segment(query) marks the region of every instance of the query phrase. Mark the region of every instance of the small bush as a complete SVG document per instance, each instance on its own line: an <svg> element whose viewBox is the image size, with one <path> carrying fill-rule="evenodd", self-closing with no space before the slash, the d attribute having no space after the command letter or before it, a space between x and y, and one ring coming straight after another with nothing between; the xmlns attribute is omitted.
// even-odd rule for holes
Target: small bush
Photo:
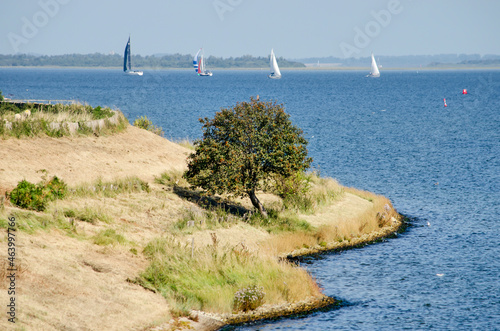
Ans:
<svg viewBox="0 0 500 331"><path fill-rule="evenodd" d="M107 229L100 232L93 237L93 243L99 245L103 246L119 244L125 244L127 241L123 235L119 234L113 229Z"/></svg>
<svg viewBox="0 0 500 331"><path fill-rule="evenodd" d="M65 183L55 176L50 181L43 181L37 184L31 183L25 180L20 181L16 188L10 192L9 196L11 203L21 208L39 211L45 210L48 202L58 199L61 199L65 196L67 187Z"/></svg>
<svg viewBox="0 0 500 331"><path fill-rule="evenodd" d="M250 310L254 310L263 304L263 299L265 295L264 288L254 285L249 287L238 290L235 294L234 300L234 304L233 308L235 312L241 311L245 312Z"/></svg>
<svg viewBox="0 0 500 331"><path fill-rule="evenodd" d="M186 186L188 185L187 181L183 178L183 174L182 171L178 171L172 170L174 171L163 172L160 176L155 178L155 182L159 184L171 187L178 186Z"/></svg>
<svg viewBox="0 0 500 331"><path fill-rule="evenodd" d="M76 210L70 209L66 209L62 212L65 217L72 218L95 225L100 221L107 223L112 223L112 218L108 215L100 210L100 208L92 208L87 206L83 209Z"/></svg>
<svg viewBox="0 0 500 331"><path fill-rule="evenodd" d="M164 132L162 128L157 126L153 125L152 121L147 118L147 116L141 116L141 117L134 120L133 126L134 126L147 130L156 134L160 136L164 136Z"/></svg>
<svg viewBox="0 0 500 331"><path fill-rule="evenodd" d="M97 108L92 109L92 118L97 120L99 119L108 118L112 117L114 113L113 112L110 108L103 108L99 106L95 107Z"/></svg>
<svg viewBox="0 0 500 331"><path fill-rule="evenodd" d="M4 97L1 90L0 91L0 101L3 101L4 99Z"/></svg>

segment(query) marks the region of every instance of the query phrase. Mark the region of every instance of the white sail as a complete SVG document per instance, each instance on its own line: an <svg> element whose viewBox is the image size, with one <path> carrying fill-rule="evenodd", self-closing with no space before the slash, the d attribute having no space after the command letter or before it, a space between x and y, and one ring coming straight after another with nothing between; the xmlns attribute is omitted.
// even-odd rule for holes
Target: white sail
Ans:
<svg viewBox="0 0 500 331"><path fill-rule="evenodd" d="M380 73L376 62L374 56L372 52L371 57L371 61L372 59L371 66L371 71L369 75L371 77L380 77Z"/></svg>
<svg viewBox="0 0 500 331"><path fill-rule="evenodd" d="M203 72L205 71L204 63L203 59L203 55L201 55L200 58L200 62L199 67L200 65L200 71Z"/></svg>
<svg viewBox="0 0 500 331"><path fill-rule="evenodd" d="M269 78L273 78L277 79L281 78L281 74L277 63L275 55L273 49L271 50L270 61L270 68L271 74L270 72Z"/></svg>

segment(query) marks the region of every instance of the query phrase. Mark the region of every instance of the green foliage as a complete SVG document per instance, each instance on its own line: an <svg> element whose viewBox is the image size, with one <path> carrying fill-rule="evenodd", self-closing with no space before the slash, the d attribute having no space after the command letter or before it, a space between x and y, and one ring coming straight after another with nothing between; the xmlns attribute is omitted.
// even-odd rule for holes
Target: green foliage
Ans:
<svg viewBox="0 0 500 331"><path fill-rule="evenodd" d="M255 191L267 188L271 178L278 176L288 177L308 168L313 159L307 157L306 141L301 130L293 125L285 112L282 104L260 101L251 97L250 102L239 102L232 108L223 109L215 115L214 119L199 119L203 126L203 138L194 142L195 152L188 157L188 169L184 176L191 185L202 188L210 194L219 194L228 193L238 196L248 195L256 208L265 215L265 210L255 195Z"/></svg>
<svg viewBox="0 0 500 331"><path fill-rule="evenodd" d="M100 106L96 106L98 107L92 109L92 113L93 119L101 119L108 118L112 117L114 113L112 112L110 108L101 108Z"/></svg>
<svg viewBox="0 0 500 331"><path fill-rule="evenodd" d="M235 312L241 311L245 312L250 310L254 310L263 304L263 300L265 295L264 288L262 287L257 287L256 285L252 285L252 286L238 290L235 294L233 308Z"/></svg>
<svg viewBox="0 0 500 331"><path fill-rule="evenodd" d="M93 208L86 206L85 208L76 210L70 209L65 209L62 214L66 217L75 219L93 224L97 224L98 220L107 223L111 223L112 219L111 217L97 208Z"/></svg>
<svg viewBox="0 0 500 331"><path fill-rule="evenodd" d="M268 217L263 217L261 214L257 213L252 214L248 219L247 222L253 226L260 227L269 233L295 232L298 231L308 231L312 229L310 224L306 221L300 219L298 215L293 213L286 214L282 214L273 209L268 209L269 213Z"/></svg>
<svg viewBox="0 0 500 331"><path fill-rule="evenodd" d="M123 67L123 58L120 54L108 55L95 53L93 54L76 54L43 56L39 56L22 54L10 55L0 55L0 66L57 66L88 67ZM132 55L132 61L135 67L140 68L148 67L151 68L192 68L192 55L180 53L161 56L150 56ZM269 57L256 57L249 55L245 55L240 57L232 57L226 58L210 56L206 60L210 67L227 68L264 68L269 66ZM277 60L281 68L290 67L305 67L304 63L289 61L281 57Z"/></svg>
<svg viewBox="0 0 500 331"><path fill-rule="evenodd" d="M286 177L278 175L274 178L274 193L280 197L285 200L293 196L306 194L309 190L311 185L311 174L307 174L303 172L298 172L290 176Z"/></svg>
<svg viewBox="0 0 500 331"><path fill-rule="evenodd" d="M45 135L52 137L60 137L71 134L66 123L78 123L78 133L84 135L120 132L128 125L128 122L121 113L118 119L118 123L112 123L108 120L116 113L109 108L103 108L99 106L95 108L88 105L72 104L68 105L60 104L53 105L49 104L17 103L13 102L0 102L0 136L12 136L17 138L24 137L31 137ZM106 123L104 127L93 129L86 124L90 121L104 119ZM4 123L4 119L10 121L11 129L7 129ZM23 114L22 120L14 120L15 114ZM24 112L30 110L31 115L26 118ZM60 114L65 120L56 120Z"/></svg>
<svg viewBox="0 0 500 331"><path fill-rule="evenodd" d="M127 241L123 235L119 234L113 229L107 229L101 231L93 237L93 242L98 245L105 246L109 245L122 244L122 245L127 243Z"/></svg>
<svg viewBox="0 0 500 331"><path fill-rule="evenodd" d="M111 197L115 197L119 194L124 193L135 193L143 191L146 192L150 192L150 188L148 183L135 176L118 179L110 182L103 182L101 178L92 184L85 184L77 187L71 190L70 191L71 196L78 197L93 197L98 196Z"/></svg>
<svg viewBox="0 0 500 331"><path fill-rule="evenodd" d="M162 128L157 126L153 125L152 121L147 118L147 116L141 116L141 117L134 120L133 126L134 126L147 130L156 134L160 136L164 136L164 132Z"/></svg>
<svg viewBox="0 0 500 331"><path fill-rule="evenodd" d="M312 213L318 210L316 208L322 206L339 199L345 194L342 186L338 184L335 180L327 178L321 178L315 173L307 173L299 172L294 175L289 177L276 176L274 179L273 192L282 198L284 208L288 210L293 210L305 213Z"/></svg>
<svg viewBox="0 0 500 331"><path fill-rule="evenodd" d="M150 266L142 273L138 281L142 285L148 288L154 288L166 298L170 307L175 310L184 311L195 309L207 311L232 312L235 294L240 289L256 284L263 286L267 293L272 293L271 297L281 299L282 283L296 276L297 268L289 268L286 262L279 262L275 259L257 255L250 252L241 245L234 247L219 247L215 244L210 246L201 247L195 242L194 250L190 244L184 245L171 238L159 238L150 242L144 249L143 253L151 262Z"/></svg>
<svg viewBox="0 0 500 331"><path fill-rule="evenodd" d="M4 97L1 90L0 91L0 102L4 100Z"/></svg>
<svg viewBox="0 0 500 331"><path fill-rule="evenodd" d="M182 171L177 171L173 170L162 173L159 177L155 177L155 181L156 183L170 187L174 187L180 185L182 186L187 185L186 181L183 177L183 175Z"/></svg>
<svg viewBox="0 0 500 331"><path fill-rule="evenodd" d="M10 192L9 196L11 203L21 208L41 211L45 210L48 202L58 199L61 199L65 196L67 188L66 184L55 175L50 181L43 181L37 184L31 183L25 180L20 181L16 188Z"/></svg>

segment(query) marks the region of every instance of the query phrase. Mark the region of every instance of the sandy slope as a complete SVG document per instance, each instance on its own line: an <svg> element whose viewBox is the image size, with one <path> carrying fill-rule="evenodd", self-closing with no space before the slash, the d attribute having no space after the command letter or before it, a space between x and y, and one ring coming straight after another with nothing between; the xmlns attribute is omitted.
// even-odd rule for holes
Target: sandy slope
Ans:
<svg viewBox="0 0 500 331"><path fill-rule="evenodd" d="M94 137L32 138L0 140L0 194L15 187L20 180L25 179L32 182L39 182L41 175L37 170L46 169L49 176L56 175L71 185L83 182L90 182L100 177L104 180L110 180L116 177L137 176L145 180L149 180L166 170L175 169L185 169L187 149L149 132L129 125L125 132L110 136Z"/></svg>
<svg viewBox="0 0 500 331"><path fill-rule="evenodd" d="M56 230L48 232L41 231L34 235L18 232L16 247L17 262L22 266L17 275L18 326L31 330L139 330L149 325L161 324L170 318L169 308L162 296L146 290L139 286L126 282L127 278L133 279L138 273L146 268L148 263L142 256L132 254L128 248L98 246L88 240L84 241L69 237ZM93 181L99 177L105 180L128 176L137 176L149 182L166 170L176 169L181 170L186 167L186 158L189 150L147 131L130 126L124 132L109 136L15 139L0 140L0 194L15 187L21 179L38 182L42 174L36 170L46 169L49 176L56 175L70 185ZM6 231L2 230L0 238L0 276L6 270L7 239ZM92 234L101 228L83 222L78 226L80 233ZM8 302L7 283L3 278L0 284L0 300L2 304ZM0 320L0 329L15 329L3 316Z"/></svg>

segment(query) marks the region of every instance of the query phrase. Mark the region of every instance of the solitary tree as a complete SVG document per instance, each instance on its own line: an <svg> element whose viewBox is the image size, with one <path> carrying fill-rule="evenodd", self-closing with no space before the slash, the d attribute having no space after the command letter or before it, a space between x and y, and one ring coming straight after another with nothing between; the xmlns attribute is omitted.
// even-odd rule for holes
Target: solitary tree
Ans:
<svg viewBox="0 0 500 331"><path fill-rule="evenodd" d="M301 130L292 124L282 105L274 102L264 102L251 97L250 102L241 102L230 108L222 108L213 119L205 118L199 120L202 124L203 138L194 142L195 152L188 157L188 169L184 176L192 186L200 187L210 194L216 194L228 193L234 196L243 196L248 195L253 205L266 218L267 214L264 207L257 197L255 192L266 187L272 177L278 175L286 177L308 168L313 159L307 157L306 141Z"/></svg>

